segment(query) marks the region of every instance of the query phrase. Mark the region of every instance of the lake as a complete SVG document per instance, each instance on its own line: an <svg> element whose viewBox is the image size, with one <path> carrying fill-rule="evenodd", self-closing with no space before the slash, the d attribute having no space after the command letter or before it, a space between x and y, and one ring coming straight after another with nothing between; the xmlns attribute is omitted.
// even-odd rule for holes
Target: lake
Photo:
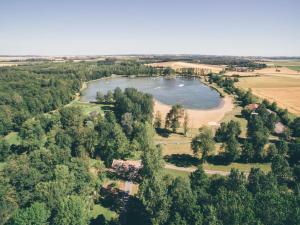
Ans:
<svg viewBox="0 0 300 225"><path fill-rule="evenodd" d="M128 87L132 87L137 89L140 91L151 94L155 99L164 104L173 105L177 103L181 104L188 109L211 109L219 106L222 100L218 92L204 84L197 78L186 78L178 77L175 79L166 79L162 77L151 77L139 78L118 77L116 78L101 79L89 82L88 83L87 88L82 91L81 100L84 101L95 101L97 92L100 91L105 95L109 90L113 90L117 87L124 89Z"/></svg>

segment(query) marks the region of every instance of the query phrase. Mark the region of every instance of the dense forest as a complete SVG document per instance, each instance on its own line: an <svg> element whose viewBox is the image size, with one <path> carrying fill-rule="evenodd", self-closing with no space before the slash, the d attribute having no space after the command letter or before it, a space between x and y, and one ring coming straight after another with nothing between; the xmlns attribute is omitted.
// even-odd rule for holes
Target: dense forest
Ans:
<svg viewBox="0 0 300 225"><path fill-rule="evenodd" d="M158 114L153 119L153 100L151 95L142 93L133 88L122 90L118 88L110 93L98 93L97 100L104 106L103 113L85 115L80 107L63 106L74 98L75 93L79 92L82 82L114 74L121 75L155 75L166 74L163 70L146 67L136 62L101 61L95 62L40 63L0 69L1 123L0 131L3 136L11 131L18 131L21 139L19 144L9 145L4 139L0 139L0 224L15 225L39 224L74 225L99 224L176 225L300 225L300 197L299 193L300 171L300 118L290 120L286 111L266 101L262 102L254 115L245 107L257 101L250 91L244 92L234 87L235 80L212 74L209 79L211 83L215 83L229 93L234 94L244 109L242 116L248 121L247 138L240 138L240 125L234 121L222 124L215 134L210 129L205 127L199 130L199 134L193 138L191 145L196 157L201 155L201 163L210 160L218 160L225 164L236 161L251 162L270 162L272 170L267 173L253 167L248 175L233 168L228 176L213 175L208 177L201 164L187 179L165 175L161 146L154 142L155 129L161 128L161 119ZM103 187L105 178L112 178L120 175L111 173L110 167L114 159L134 159L141 159L143 167L135 177L123 173L121 177L140 185L137 195L131 196ZM182 105L174 105L166 117L166 128L176 132L179 126L179 118L184 116ZM265 151L269 135L273 132L274 124L279 121L286 125L289 129L279 137L277 142L271 143ZM101 215L93 217L94 210L99 204L115 210L120 215L116 218L108 219ZM209 154L216 142L224 143L225 153L214 158Z"/></svg>
<svg viewBox="0 0 300 225"><path fill-rule="evenodd" d="M71 101L74 97L77 91L78 93L83 82L103 77L110 76L113 74L120 75L144 75L149 76L162 74L164 69L158 69L144 66L143 64L131 61L117 61L105 60L107 61L89 62L67 62L55 63L47 62L31 64L15 67L4 67L0 68L0 135L5 135L11 131L19 131L21 125L29 118L42 113L57 109Z"/></svg>

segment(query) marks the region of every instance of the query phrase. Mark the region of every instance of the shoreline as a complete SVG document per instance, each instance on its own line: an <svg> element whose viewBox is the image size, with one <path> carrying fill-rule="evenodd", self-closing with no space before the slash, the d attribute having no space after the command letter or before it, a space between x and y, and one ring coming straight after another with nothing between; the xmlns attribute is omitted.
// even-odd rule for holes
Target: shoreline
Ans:
<svg viewBox="0 0 300 225"><path fill-rule="evenodd" d="M234 109L233 97L228 95L222 96L220 92L217 90L220 95L221 101L219 105L213 108L209 109L184 109L187 111L189 118L189 128L199 128L203 126L218 126L220 122L227 112L228 113ZM162 103L153 97L154 104L154 108L153 112L154 116L158 110L161 114L163 119L165 119L166 115L170 110L172 106L167 104ZM81 91L85 90L88 86L88 83L99 80L111 79L115 76L111 76L107 77L104 77L89 81L83 82L77 97L81 102L80 97ZM201 82L212 89L212 87L205 82Z"/></svg>

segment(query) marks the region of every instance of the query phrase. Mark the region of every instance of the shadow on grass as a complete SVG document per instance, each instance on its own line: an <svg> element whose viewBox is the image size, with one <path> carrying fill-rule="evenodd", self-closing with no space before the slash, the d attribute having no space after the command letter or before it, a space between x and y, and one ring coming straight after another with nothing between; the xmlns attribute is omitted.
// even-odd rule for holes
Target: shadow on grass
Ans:
<svg viewBox="0 0 300 225"><path fill-rule="evenodd" d="M230 164L231 163L228 159L224 153L220 153L219 155L215 155L209 156L207 157L207 161L209 164L218 165L225 165L225 166Z"/></svg>
<svg viewBox="0 0 300 225"><path fill-rule="evenodd" d="M129 197L129 195L123 191L117 188L112 185L110 185L106 188L104 188L102 187L100 191L101 198L99 202L102 206L108 208L113 211L120 213L124 208L125 204L125 199Z"/></svg>
<svg viewBox="0 0 300 225"><path fill-rule="evenodd" d="M169 137L172 132L167 129L163 128L156 128L156 130L157 134L161 136L166 138Z"/></svg>
<svg viewBox="0 0 300 225"><path fill-rule="evenodd" d="M188 154L173 154L171 155L166 155L164 158L165 161L169 163L173 164L179 167L185 167L196 166L200 164L200 160L197 158Z"/></svg>
<svg viewBox="0 0 300 225"><path fill-rule="evenodd" d="M109 111L113 110L114 107L110 105L102 105L101 108L103 111Z"/></svg>

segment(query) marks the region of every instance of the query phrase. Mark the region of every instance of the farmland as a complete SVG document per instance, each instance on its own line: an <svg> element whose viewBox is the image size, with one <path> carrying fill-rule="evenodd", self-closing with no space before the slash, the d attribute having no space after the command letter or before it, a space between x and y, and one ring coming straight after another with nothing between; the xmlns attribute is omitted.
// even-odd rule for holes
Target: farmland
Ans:
<svg viewBox="0 0 300 225"><path fill-rule="evenodd" d="M300 76L294 75L288 75L285 74L281 75L265 75L257 77L240 78L237 86L244 89L251 89L255 95L261 98L265 98L273 102L277 102L278 105L283 108L287 108L290 112L295 114L300 115L300 104L299 100L300 96Z"/></svg>

